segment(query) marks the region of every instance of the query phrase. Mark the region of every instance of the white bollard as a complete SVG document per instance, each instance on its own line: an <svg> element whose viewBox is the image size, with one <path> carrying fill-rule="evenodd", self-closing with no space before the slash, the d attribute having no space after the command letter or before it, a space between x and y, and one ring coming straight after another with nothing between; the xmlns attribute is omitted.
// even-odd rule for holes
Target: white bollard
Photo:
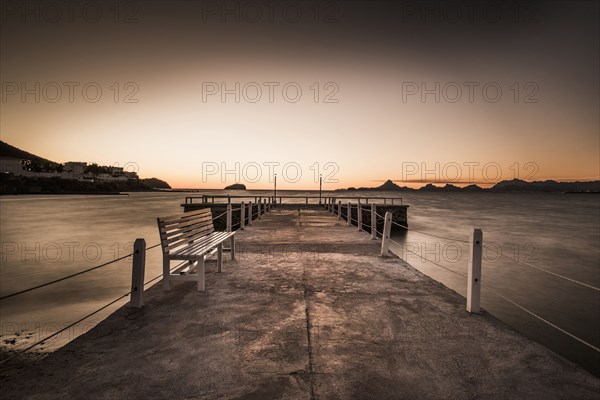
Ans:
<svg viewBox="0 0 600 400"><path fill-rule="evenodd" d="M240 230L244 230L245 224L245 203L243 202L241 202L240 209Z"/></svg>
<svg viewBox="0 0 600 400"><path fill-rule="evenodd" d="M472 243L471 241L472 254L468 264L467 300L466 309L469 313L480 313L480 295L481 279L482 257L482 247L483 241L481 229L474 229L473 234Z"/></svg>
<svg viewBox="0 0 600 400"><path fill-rule="evenodd" d="M362 206L360 202L358 203L357 214L357 219L358 231L362 231Z"/></svg>
<svg viewBox="0 0 600 400"><path fill-rule="evenodd" d="M351 221L351 204L352 203L348 202L347 209L347 226L351 226L352 222Z"/></svg>
<svg viewBox="0 0 600 400"><path fill-rule="evenodd" d="M253 219L252 212L253 210L252 205L252 201L249 201L248 206L248 226L251 226L252 224L252 217Z"/></svg>
<svg viewBox="0 0 600 400"><path fill-rule="evenodd" d="M392 213L390 212L386 212L385 215L383 233L381 249L381 256L388 256L389 244L391 230L392 220Z"/></svg>
<svg viewBox="0 0 600 400"><path fill-rule="evenodd" d="M145 266L146 244L144 239L139 238L135 240L134 245L132 268L132 279L130 301L130 307L140 308L143 307L144 301L143 294L144 296L144 284Z"/></svg>
<svg viewBox="0 0 600 400"><path fill-rule="evenodd" d="M227 206L226 226L226 230L227 232L231 232L232 230L232 208L231 203L228 203Z"/></svg>
<svg viewBox="0 0 600 400"><path fill-rule="evenodd" d="M376 206L373 202L371 205L371 237L372 241L377 239L377 235L376 230L377 225Z"/></svg>

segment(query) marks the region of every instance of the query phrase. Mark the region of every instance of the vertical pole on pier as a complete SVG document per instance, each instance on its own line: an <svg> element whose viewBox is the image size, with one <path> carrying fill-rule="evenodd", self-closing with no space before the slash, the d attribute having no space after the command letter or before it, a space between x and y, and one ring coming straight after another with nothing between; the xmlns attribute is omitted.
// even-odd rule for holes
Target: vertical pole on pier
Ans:
<svg viewBox="0 0 600 400"><path fill-rule="evenodd" d="M372 241L377 239L376 233L377 221L376 210L376 206L373 202L371 205L371 237Z"/></svg>
<svg viewBox="0 0 600 400"><path fill-rule="evenodd" d="M143 303L145 266L146 244L145 239L137 238L134 243L134 247L132 269L132 279L130 301L130 307L140 308L143 307Z"/></svg>
<svg viewBox="0 0 600 400"><path fill-rule="evenodd" d="M232 207L231 203L228 203L227 206L226 225L226 230L227 232L231 232L232 230Z"/></svg>
<svg viewBox="0 0 600 400"><path fill-rule="evenodd" d="M249 201L248 206L248 226L251 226L252 224L252 217L253 219L252 210L253 212L252 205L252 201Z"/></svg>
<svg viewBox="0 0 600 400"><path fill-rule="evenodd" d="M388 211L385 214L383 233L381 249L381 256L388 256L389 245L392 221L392 213Z"/></svg>
<svg viewBox="0 0 600 400"><path fill-rule="evenodd" d="M469 313L480 313L480 293L481 279L482 257L482 247L483 241L481 229L474 229L473 236L471 244L472 250L471 258L468 264L467 300L466 309Z"/></svg>
<svg viewBox="0 0 600 400"><path fill-rule="evenodd" d="M351 211L352 211L351 207L351 203L349 202L348 201L347 210L347 226L350 226L351 224Z"/></svg>
<svg viewBox="0 0 600 400"><path fill-rule="evenodd" d="M319 180L320 185L319 190L319 204L322 204L322 175L320 175Z"/></svg>
<svg viewBox="0 0 600 400"><path fill-rule="evenodd" d="M245 224L245 204L242 200L240 208L240 230L244 230Z"/></svg>
<svg viewBox="0 0 600 400"><path fill-rule="evenodd" d="M264 204L263 213L267 213L268 211L268 204L267 199L264 199L263 203L264 201Z"/></svg>
<svg viewBox="0 0 600 400"><path fill-rule="evenodd" d="M259 197L259 201L257 203L257 218L260 219L261 219L261 200Z"/></svg>
<svg viewBox="0 0 600 400"><path fill-rule="evenodd" d="M362 206L359 200L357 211L357 219L358 231L362 231L362 222L363 224L362 217Z"/></svg>
<svg viewBox="0 0 600 400"><path fill-rule="evenodd" d="M342 204L341 206L341 201L338 201L338 220L342 219L341 218L341 210Z"/></svg>

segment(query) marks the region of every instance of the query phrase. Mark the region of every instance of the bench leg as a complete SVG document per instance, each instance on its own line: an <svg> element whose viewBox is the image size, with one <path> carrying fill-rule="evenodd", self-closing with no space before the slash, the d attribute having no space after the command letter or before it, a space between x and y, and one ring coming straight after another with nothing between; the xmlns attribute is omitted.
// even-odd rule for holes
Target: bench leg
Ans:
<svg viewBox="0 0 600 400"><path fill-rule="evenodd" d="M223 246L221 242L218 246L217 257L217 272L222 272Z"/></svg>
<svg viewBox="0 0 600 400"><path fill-rule="evenodd" d="M197 276L197 281L198 291L205 291L205 261L203 257L202 259L198 260L199 266L198 265Z"/></svg>
<svg viewBox="0 0 600 400"><path fill-rule="evenodd" d="M170 261L168 255L164 254L163 255L163 290L167 291L171 289L170 280Z"/></svg>
<svg viewBox="0 0 600 400"><path fill-rule="evenodd" d="M231 236L231 245L230 243L231 251L231 259L234 260L235 258L235 236Z"/></svg>

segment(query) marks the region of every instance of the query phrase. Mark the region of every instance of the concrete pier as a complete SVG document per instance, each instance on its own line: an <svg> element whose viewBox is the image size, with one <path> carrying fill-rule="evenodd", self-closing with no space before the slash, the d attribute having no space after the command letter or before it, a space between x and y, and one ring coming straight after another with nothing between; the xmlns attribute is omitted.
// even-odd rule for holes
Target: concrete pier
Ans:
<svg viewBox="0 0 600 400"><path fill-rule="evenodd" d="M403 226L408 227L408 209L409 205L395 204L376 204L376 210L379 215L385 215L386 212L391 212L393 221ZM227 211L227 203L217 203L205 202L203 203L187 203L181 204L185 212L195 211L206 208L210 208L214 216L220 215ZM307 210L323 210L324 204L312 203L305 204L299 203L277 203L272 207L279 210L286 210L297 211L298 209ZM360 203L363 209L362 216L362 226L365 231L370 232L371 222L370 204ZM231 203L232 209L232 223L235 230L240 226L241 214L239 210L241 203ZM351 223L356 226L358 221L358 203L351 203ZM226 220L224 216L213 221L216 230L225 230L226 224ZM347 207L348 203L343 203L341 207L341 215L343 219L347 219ZM377 218L377 231L382 233L384 222L382 218ZM246 210L244 216L246 226L250 217L248 203L245 203ZM251 207L253 214L258 212L258 208L257 204L253 203ZM393 225L392 230L402 230L397 225ZM336 203L335 207L336 211L338 206Z"/></svg>
<svg viewBox="0 0 600 400"><path fill-rule="evenodd" d="M237 234L238 254L236 261L226 260L223 273L216 273L213 265L207 274L206 292L198 292L193 282L174 283L172 291L164 293L158 284L145 293L146 305L140 310L124 306L86 334L1 385L3 398L186 399L476 399L597 399L600 380L547 349L527 339L488 314L467 314L463 297L427 277L399 259L378 257L380 243L323 210L275 210Z"/></svg>

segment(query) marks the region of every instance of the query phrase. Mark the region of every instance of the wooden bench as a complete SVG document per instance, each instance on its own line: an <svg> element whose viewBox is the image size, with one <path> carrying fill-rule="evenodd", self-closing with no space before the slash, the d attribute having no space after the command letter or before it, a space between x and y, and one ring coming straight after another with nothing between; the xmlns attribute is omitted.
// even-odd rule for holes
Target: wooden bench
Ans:
<svg viewBox="0 0 600 400"><path fill-rule="evenodd" d="M216 253L217 257L217 271L222 272L222 258L224 250L231 251L231 258L235 260L235 232L220 232L214 230L211 208L196 211L178 214L157 219L163 255L163 286L166 291L171 287L170 280L186 280L197 281L198 291L205 291L205 262ZM171 264L173 260L182 262L171 271ZM231 245L228 249L224 249L223 243L229 240Z"/></svg>

